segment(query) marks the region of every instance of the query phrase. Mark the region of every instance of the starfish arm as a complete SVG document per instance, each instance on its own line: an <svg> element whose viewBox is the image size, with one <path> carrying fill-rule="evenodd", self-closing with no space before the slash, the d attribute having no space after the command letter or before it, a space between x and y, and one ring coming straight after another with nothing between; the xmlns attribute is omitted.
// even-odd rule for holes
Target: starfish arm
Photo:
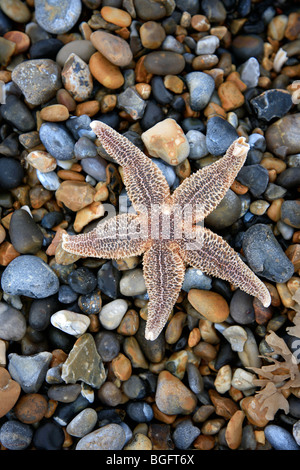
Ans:
<svg viewBox="0 0 300 470"><path fill-rule="evenodd" d="M181 255L186 262L193 267L197 268L209 275L223 279L231 283L236 287L253 296L258 298L263 304L266 307L270 305L271 301L270 293L264 284L241 259L237 253L233 250L223 238L215 234L206 228L197 227L193 234L197 238L193 238L190 242L186 239L181 242L182 251Z"/></svg>
<svg viewBox="0 0 300 470"><path fill-rule="evenodd" d="M145 226L145 221L140 217L135 214L122 214L99 223L96 228L85 234L72 235L64 234L62 238L62 248L67 252L78 255L82 257L91 257L113 259L119 259L129 256L140 255L149 247L149 243L147 235L147 230Z"/></svg>
<svg viewBox="0 0 300 470"><path fill-rule="evenodd" d="M161 204L170 197L170 191L169 186L163 174L156 164L138 148L128 140L125 136L121 135L109 126L99 121L94 121L90 124L92 129L99 139L104 148L115 160L123 169L123 173L124 183L134 208L138 212L146 212L150 210L152 204Z"/></svg>
<svg viewBox="0 0 300 470"><path fill-rule="evenodd" d="M248 152L249 146L245 141L244 137L240 137L231 144L223 158L204 168L199 170L188 178L184 180L178 188L174 192L172 196L173 203L182 207L190 205L193 209L193 223L199 222L209 215L218 205L221 201L232 184L236 176L244 164Z"/></svg>
<svg viewBox="0 0 300 470"><path fill-rule="evenodd" d="M185 266L179 254L173 251L166 245L156 242L151 247L144 255L143 264L144 279L149 297L148 308L148 312L145 335L146 339L151 340L155 340L161 332L166 323L180 292L184 278Z"/></svg>

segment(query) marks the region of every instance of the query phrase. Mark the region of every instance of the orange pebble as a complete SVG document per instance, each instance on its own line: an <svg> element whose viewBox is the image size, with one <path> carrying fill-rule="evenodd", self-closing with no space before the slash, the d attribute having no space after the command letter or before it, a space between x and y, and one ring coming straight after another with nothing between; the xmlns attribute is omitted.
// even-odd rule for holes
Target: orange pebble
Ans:
<svg viewBox="0 0 300 470"><path fill-rule="evenodd" d="M14 53L15 55L23 52L27 51L30 45L30 37L26 34L20 31L17 31L13 30L15 31L10 31L6 32L3 36L4 38L13 42L16 44L16 48Z"/></svg>
<svg viewBox="0 0 300 470"><path fill-rule="evenodd" d="M81 181L85 181L85 179L84 175L75 171L70 170L66 170L62 169L62 170L57 171L57 176L63 180Z"/></svg>
<svg viewBox="0 0 300 470"><path fill-rule="evenodd" d="M98 113L100 109L100 105L99 101L95 100L91 100L81 103L79 103L76 108L76 116L87 115L91 117Z"/></svg>
<svg viewBox="0 0 300 470"><path fill-rule="evenodd" d="M131 17L128 12L125 11L116 7L104 6L101 10L100 12L102 16L106 21L114 24L121 27L126 27L130 26L132 20Z"/></svg>

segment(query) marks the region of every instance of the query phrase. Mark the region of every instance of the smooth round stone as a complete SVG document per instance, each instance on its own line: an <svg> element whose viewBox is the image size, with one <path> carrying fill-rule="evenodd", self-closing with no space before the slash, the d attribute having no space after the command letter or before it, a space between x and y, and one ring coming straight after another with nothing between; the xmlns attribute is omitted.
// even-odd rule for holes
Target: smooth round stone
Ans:
<svg viewBox="0 0 300 470"><path fill-rule="evenodd" d="M141 378L139 376L135 375L131 375L131 376L127 381L123 382L122 387L123 392L131 399L142 399L146 395L146 391L145 384Z"/></svg>
<svg viewBox="0 0 300 470"><path fill-rule="evenodd" d="M187 371L188 383L191 390L196 394L198 394L202 392L204 388L204 382L199 370L196 365L192 363L188 363L187 366Z"/></svg>
<svg viewBox="0 0 300 470"><path fill-rule="evenodd" d="M46 31L52 34L63 34L71 30L78 20L82 9L82 5L80 0L50 0L50 2L45 0L35 0L35 15L37 23Z"/></svg>
<svg viewBox="0 0 300 470"><path fill-rule="evenodd" d="M52 353L45 351L30 356L20 355L16 353L10 353L8 356L9 359L8 370L12 378L18 382L25 393L37 393L44 382L49 365L52 358Z"/></svg>
<svg viewBox="0 0 300 470"><path fill-rule="evenodd" d="M219 294L211 291L196 289L191 289L188 294L188 299L191 304L198 312L210 321L216 323L220 323L226 320L229 314L229 307L225 299Z"/></svg>
<svg viewBox="0 0 300 470"><path fill-rule="evenodd" d="M232 51L239 61L246 61L251 57L255 57L257 58L263 56L264 46L264 40L259 36L250 34L248 35L237 35L233 40L231 45Z"/></svg>
<svg viewBox="0 0 300 470"><path fill-rule="evenodd" d="M150 2L147 0L135 0L134 5L137 15L140 19L145 20L158 20L165 17L167 12L166 7L162 4L155 2Z"/></svg>
<svg viewBox="0 0 300 470"><path fill-rule="evenodd" d="M75 53L71 53L65 62L61 74L64 87L77 102L85 101L91 96L93 89L93 79L91 74L89 68L88 64L84 61Z"/></svg>
<svg viewBox="0 0 300 470"><path fill-rule="evenodd" d="M41 39L31 45L29 52L30 59L38 59L47 58L55 60L56 57L60 49L64 46L63 42L56 38L44 38L46 39Z"/></svg>
<svg viewBox="0 0 300 470"><path fill-rule="evenodd" d="M96 290L90 293L85 295L81 295L78 300L78 305L82 311L86 314L90 315L91 314L99 314L101 310L102 306L102 302L101 293L99 289L96 289Z"/></svg>
<svg viewBox="0 0 300 470"><path fill-rule="evenodd" d="M75 450L121 450L125 443L126 439L126 435L124 430L119 424L111 423L96 430L86 435L80 439L76 446Z"/></svg>
<svg viewBox="0 0 300 470"><path fill-rule="evenodd" d="M257 86L259 77L260 75L260 65L258 61L255 57L251 57L243 63L238 70L240 74L240 79L246 84L248 88L251 88Z"/></svg>
<svg viewBox="0 0 300 470"><path fill-rule="evenodd" d="M249 228L245 233L243 241L243 251L251 268L257 275L262 276L274 282L281 283L287 282L293 276L294 267L293 265L284 252L269 226L262 224L258 224Z"/></svg>
<svg viewBox="0 0 300 470"><path fill-rule="evenodd" d="M124 83L124 77L119 67L112 63L107 59L101 53L97 51L90 57L89 64L90 70L94 78L98 81L104 86L110 89L117 89L121 87Z"/></svg>
<svg viewBox="0 0 300 470"><path fill-rule="evenodd" d="M19 399L17 404L14 409L14 412L17 419L23 423L28 424L39 423L45 415L48 409L48 403L46 398L40 394L34 393L30 394L24 395Z"/></svg>
<svg viewBox="0 0 300 470"><path fill-rule="evenodd" d="M74 292L72 288L67 285L61 285L59 289L58 295L58 299L60 303L65 304L71 304L77 300L78 296L79 295L75 292Z"/></svg>
<svg viewBox="0 0 300 470"><path fill-rule="evenodd" d="M12 76L12 80L21 90L24 95L27 102L35 106L42 104L50 100L55 96L57 91L61 88L62 84L60 74L60 68L52 59L33 59L22 62L13 69Z"/></svg>
<svg viewBox="0 0 300 470"><path fill-rule="evenodd" d="M31 12L26 4L19 0L1 0L0 2L0 6L3 13L9 18L14 21L18 23L26 23L30 20L31 16Z"/></svg>
<svg viewBox="0 0 300 470"><path fill-rule="evenodd" d="M181 380L174 376L169 371L163 371L159 373L155 397L155 403L160 411L168 415L174 415L181 414L186 415L190 414L195 410L197 402L196 396L183 384Z"/></svg>
<svg viewBox="0 0 300 470"><path fill-rule="evenodd" d="M70 384L66 385L60 384L58 385L54 384L48 389L47 394L49 399L64 403L70 403L75 401L78 397L80 393L81 389L81 388L80 384Z"/></svg>
<svg viewBox="0 0 300 470"><path fill-rule="evenodd" d="M190 149L189 155L189 159L194 160L200 159L208 155L208 152L206 144L206 137L202 132L195 130L191 130L187 132L186 137L189 143Z"/></svg>
<svg viewBox="0 0 300 470"><path fill-rule="evenodd" d="M90 184L82 181L78 181L66 180L61 183L55 194L57 200L63 203L66 207L75 212L76 212L84 208L93 202L96 191Z"/></svg>
<svg viewBox="0 0 300 470"><path fill-rule="evenodd" d="M65 44L61 47L56 56L56 61L62 69L65 63L70 55L70 54L75 53L79 57L85 62L88 63L90 58L92 54L96 52L96 48L92 45L91 41L82 39L78 39Z"/></svg>
<svg viewBox="0 0 300 470"><path fill-rule="evenodd" d="M118 67L122 67L126 66L132 61L133 55L128 43L122 38L102 30L98 30L91 33L90 40L95 48L110 62Z"/></svg>
<svg viewBox="0 0 300 470"><path fill-rule="evenodd" d="M15 308L4 302L0 302L0 335L1 339L9 341L20 341L24 336L26 332L26 320L24 316L20 311Z"/></svg>
<svg viewBox="0 0 300 470"><path fill-rule="evenodd" d="M140 33L140 37L143 47L150 49L156 49L160 47L162 43L166 36L165 30L159 22L153 21L147 21L141 25L139 33Z"/></svg>
<svg viewBox="0 0 300 470"><path fill-rule="evenodd" d="M44 215L41 221L41 226L45 228L46 229L51 229L62 222L64 217L63 213L58 211L53 211Z"/></svg>
<svg viewBox="0 0 300 470"><path fill-rule="evenodd" d="M140 295L146 293L147 289L146 288L142 269L138 268L124 272L120 280L120 293L125 296L131 296Z"/></svg>
<svg viewBox="0 0 300 470"><path fill-rule="evenodd" d="M43 234L41 230L27 210L19 209L14 212L11 218L10 223L9 230L9 234L11 242L16 250L20 253L25 254L35 254L41 249L43 241Z"/></svg>
<svg viewBox="0 0 300 470"><path fill-rule="evenodd" d="M1 105L1 115L5 121L15 127L20 131L25 133L33 130L35 126L35 122L33 116L28 108L17 96L13 95L8 95L6 98L5 103Z"/></svg>
<svg viewBox="0 0 300 470"><path fill-rule="evenodd" d="M175 52L176 53L183 54L185 53L185 49L183 45L173 36L171 35L167 35L162 44L161 47L162 50Z"/></svg>
<svg viewBox="0 0 300 470"><path fill-rule="evenodd" d="M205 222L207 225L213 229L218 230L228 227L238 220L241 214L241 201L238 195L229 189L222 200L216 208L206 217Z"/></svg>
<svg viewBox="0 0 300 470"><path fill-rule="evenodd" d="M239 289L237 289L234 293L230 302L230 315L236 323L244 325L254 323L255 319L253 304L253 297L250 295L244 292Z"/></svg>
<svg viewBox="0 0 300 470"><path fill-rule="evenodd" d="M196 49L196 53L197 55L208 54L214 54L215 50L219 47L220 41L218 37L213 35L209 35L202 38L197 41Z"/></svg>
<svg viewBox="0 0 300 470"><path fill-rule="evenodd" d="M95 342L98 353L101 357L104 362L111 362L119 354L120 350L120 343L115 333L107 331L102 331L97 333L95 337Z"/></svg>
<svg viewBox="0 0 300 470"><path fill-rule="evenodd" d="M189 419L183 421L177 425L173 433L172 437L176 448L181 449L189 449L192 445L193 441L199 436L201 432L198 426L193 425L191 420Z"/></svg>
<svg viewBox="0 0 300 470"><path fill-rule="evenodd" d="M136 432L130 441L124 448L124 450L128 450L130 451L137 450L141 451L152 450L152 442L149 437L141 433Z"/></svg>
<svg viewBox="0 0 300 470"><path fill-rule="evenodd" d="M239 352L243 351L245 342L246 342L247 338L247 334L245 330L245 329L238 325L232 325L234 326L230 326L223 331L223 335L229 342L233 351L239 351Z"/></svg>
<svg viewBox="0 0 300 470"><path fill-rule="evenodd" d="M56 191L59 187L61 182L56 172L54 171L44 173L38 170L36 170L36 174L38 179L44 188L50 191Z"/></svg>
<svg viewBox="0 0 300 470"><path fill-rule="evenodd" d="M2 156L0 159L0 186L2 190L11 189L15 188L21 184L24 174L23 168L20 162L16 159Z"/></svg>
<svg viewBox="0 0 300 470"><path fill-rule="evenodd" d="M66 431L72 436L80 438L88 434L93 430L96 425L98 420L98 416L96 411L92 408L85 408L73 418L67 426Z"/></svg>
<svg viewBox="0 0 300 470"><path fill-rule="evenodd" d="M136 401L134 402L129 402L126 408L127 413L130 419L139 423L148 422L150 422L153 418L153 412L152 408L148 403L141 401Z"/></svg>
<svg viewBox="0 0 300 470"><path fill-rule="evenodd" d="M57 165L56 159L51 155L47 152L42 150L36 150L38 151L33 151L29 153L26 157L26 161L33 167L41 172L45 173L54 171Z"/></svg>
<svg viewBox="0 0 300 470"><path fill-rule="evenodd" d="M269 183L264 193L264 198L268 200L269 201L273 201L277 199L282 198L284 197L287 191L286 189L273 183Z"/></svg>
<svg viewBox="0 0 300 470"><path fill-rule="evenodd" d="M295 154L300 152L300 145L298 137L300 130L300 112L295 114L289 114L276 121L276 122L270 125L266 131L265 136L268 150L272 153L281 158L283 158L291 154Z"/></svg>
<svg viewBox="0 0 300 470"><path fill-rule="evenodd" d="M75 144L74 149L74 156L79 160L90 157L96 157L98 156L97 152L97 148L93 141L92 141L88 138L83 136L79 138Z"/></svg>
<svg viewBox="0 0 300 470"><path fill-rule="evenodd" d="M113 407L115 407L121 403L122 401L123 396L121 391L114 383L110 382L105 382L101 387L97 394L99 399L103 405Z"/></svg>
<svg viewBox="0 0 300 470"><path fill-rule="evenodd" d="M265 191L269 182L269 175L268 170L259 164L255 164L253 165L249 165L242 167L238 174L236 179L242 184L248 187L251 193L255 198L259 198Z"/></svg>
<svg viewBox="0 0 300 470"><path fill-rule="evenodd" d="M182 288L185 292L189 292L190 289L201 289L210 290L212 286L212 281L210 277L205 274L199 269L189 267L189 268L186 269L184 280L182 287Z"/></svg>
<svg viewBox="0 0 300 470"><path fill-rule="evenodd" d="M101 157L97 155L96 157L84 157L80 163L84 172L98 181L105 181L106 179L106 172L107 162Z"/></svg>
<svg viewBox="0 0 300 470"><path fill-rule="evenodd" d="M292 168L288 168L281 173L277 178L276 183L277 184L284 187L284 188L289 189L299 186L300 182L300 168L298 167L290 167Z"/></svg>
<svg viewBox="0 0 300 470"><path fill-rule="evenodd" d="M128 308L127 302L123 299L116 299L103 306L101 311L99 315L99 319L102 326L108 330L112 330L116 329L119 325L126 312Z"/></svg>
<svg viewBox="0 0 300 470"><path fill-rule="evenodd" d="M153 159L153 163L155 163L162 172L166 179L170 187L171 187L174 185L176 178L176 173L174 167L170 166L160 159Z"/></svg>
<svg viewBox="0 0 300 470"><path fill-rule="evenodd" d="M169 164L174 166L179 164L188 157L189 151L189 144L185 135L181 127L176 123L175 119L167 118L146 131L142 133L141 137L150 155L156 158L160 158Z"/></svg>
<svg viewBox="0 0 300 470"><path fill-rule="evenodd" d="M280 426L272 424L268 424L264 429L264 431L266 438L273 448L277 450L299 450L299 447L291 433L284 428Z"/></svg>
<svg viewBox="0 0 300 470"><path fill-rule="evenodd" d="M41 141L45 147L48 153L58 160L68 160L72 159L74 150L75 141L68 131L65 125L61 123L56 123L46 122L41 125L39 133Z"/></svg>
<svg viewBox="0 0 300 470"><path fill-rule="evenodd" d="M41 331L45 330L49 326L50 322L50 318L53 313L59 308L59 306L56 295L54 295L46 298L38 299L33 300L30 307L28 319L29 324L34 330Z"/></svg>
<svg viewBox="0 0 300 470"><path fill-rule="evenodd" d="M34 447L38 450L61 450L65 439L65 435L62 427L52 421L48 421L41 424L35 431L33 439L33 443Z"/></svg>
<svg viewBox="0 0 300 470"><path fill-rule="evenodd" d="M33 435L33 431L32 427L27 424L22 423L15 420L11 420L6 422L1 426L0 433L0 441L3 446L9 450L23 450L29 447L31 443Z"/></svg>
<svg viewBox="0 0 300 470"><path fill-rule="evenodd" d="M71 288L76 292L80 294L84 294L85 295L92 292L96 288L97 284L97 279L93 272L89 268L81 267L71 272L68 276L68 282Z"/></svg>
<svg viewBox="0 0 300 470"><path fill-rule="evenodd" d="M296 200L286 200L288 201L284 201L281 207L281 220L285 223L294 228L300 229L300 201Z"/></svg>
<svg viewBox="0 0 300 470"><path fill-rule="evenodd" d="M44 298L52 295L58 292L59 286L59 281L57 276L50 266L44 262L41 258L33 255L20 255L9 263L2 274L1 283L2 288L5 293L13 295L24 295L31 298Z"/></svg>
<svg viewBox="0 0 300 470"><path fill-rule="evenodd" d="M200 111L206 107L209 102L212 95L215 89L215 83L213 78L209 75L203 72L196 71L188 73L185 77L186 82L190 95L190 105L192 110L196 111Z"/></svg>
<svg viewBox="0 0 300 470"><path fill-rule="evenodd" d="M257 200L250 204L250 208L249 209L252 214L257 215L262 215L266 212L270 205L271 204L266 201L262 200Z"/></svg>
<svg viewBox="0 0 300 470"><path fill-rule="evenodd" d="M143 116L141 120L140 121L141 126L144 131L152 127L159 122L163 120L165 116L161 108L156 102L156 101L149 99Z"/></svg>
<svg viewBox="0 0 300 470"><path fill-rule="evenodd" d="M68 334L70 334L77 337L85 333L88 328L90 324L90 320L88 316L74 312L66 310L60 310L52 315L50 320L52 325Z"/></svg>
<svg viewBox="0 0 300 470"><path fill-rule="evenodd" d="M206 139L206 143L208 151L213 155L217 156L221 156L225 154L229 146L238 138L238 134L235 128L226 120L218 116L214 116L207 121Z"/></svg>
<svg viewBox="0 0 300 470"><path fill-rule="evenodd" d="M4 416L13 408L19 397L21 390L20 384L12 379L10 374L6 368L2 367L0 369L0 415L1 419Z"/></svg>
<svg viewBox="0 0 300 470"><path fill-rule="evenodd" d="M185 66L185 60L183 56L175 52L169 51L154 51L147 54L144 64L147 71L155 75L166 75L170 74L175 75L180 74L183 70Z"/></svg>

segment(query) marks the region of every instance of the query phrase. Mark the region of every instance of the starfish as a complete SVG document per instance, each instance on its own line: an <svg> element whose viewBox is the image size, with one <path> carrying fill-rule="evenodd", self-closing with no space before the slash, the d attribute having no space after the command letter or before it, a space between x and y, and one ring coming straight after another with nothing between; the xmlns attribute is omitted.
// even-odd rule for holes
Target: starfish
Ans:
<svg viewBox="0 0 300 470"><path fill-rule="evenodd" d="M99 223L93 230L83 234L74 235L64 234L62 240L62 248L66 251L84 257L94 257L108 259L114 259L143 254L143 273L149 300L145 336L149 340L155 340L162 331L168 320L181 290L187 265L194 267L209 275L223 279L260 300L265 307L271 304L270 294L264 283L259 279L222 237L203 226L204 219L216 208L227 192L245 161L249 147L244 138L240 137L232 143L224 156L212 164L200 169L184 180L171 194L169 186L163 174L154 162L124 136L102 122L93 121L90 125L106 152L122 167L123 181L135 212L119 214ZM184 211L192 215L183 218ZM186 211L187 207L193 211Z"/></svg>

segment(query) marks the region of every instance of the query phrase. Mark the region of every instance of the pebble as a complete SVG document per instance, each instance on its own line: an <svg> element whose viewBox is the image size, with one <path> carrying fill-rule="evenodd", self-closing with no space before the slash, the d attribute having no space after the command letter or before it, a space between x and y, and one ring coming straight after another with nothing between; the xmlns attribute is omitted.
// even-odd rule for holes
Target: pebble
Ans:
<svg viewBox="0 0 300 470"><path fill-rule="evenodd" d="M139 423L150 422L153 418L153 412L152 408L148 403L141 401L136 401L134 402L129 402L126 407L126 411L129 417L134 421Z"/></svg>
<svg viewBox="0 0 300 470"><path fill-rule="evenodd" d="M129 27L131 23L132 20L130 14L122 9L109 6L105 6L101 8L101 14L102 16L106 21L114 24L121 27Z"/></svg>
<svg viewBox="0 0 300 470"><path fill-rule="evenodd" d="M22 339L25 334L26 330L26 321L24 315L18 310L12 306L1 301L0 306L0 335L3 340L14 341L18 341Z"/></svg>
<svg viewBox="0 0 300 470"><path fill-rule="evenodd" d="M44 298L52 295L58 292L59 286L59 281L57 276L53 270L39 257L32 255L20 255L9 263L2 274L1 283L2 288L5 293L13 295L24 295L31 298Z"/></svg>
<svg viewBox="0 0 300 470"><path fill-rule="evenodd" d="M138 92L137 92L132 88L128 87L126 90L118 95L118 107L124 110L135 120L142 118L144 111L146 107L146 103L141 97Z"/></svg>
<svg viewBox="0 0 300 470"><path fill-rule="evenodd" d="M271 90L266 90L261 94L249 101L254 109L258 118L267 121L269 121L275 118L280 118L286 115L293 105L292 98L289 92L285 90L280 90L275 89Z"/></svg>
<svg viewBox="0 0 300 470"><path fill-rule="evenodd" d="M262 57L264 50L264 43L263 39L259 36L254 34L246 34L244 35L237 35L233 40L231 45L233 54L235 55L238 60L243 62L247 60L252 57L258 58Z"/></svg>
<svg viewBox="0 0 300 470"><path fill-rule="evenodd" d="M285 254L269 226L262 224L257 224L249 228L245 233L243 241L243 250L250 267L256 274L274 282L282 283L288 281L293 275L294 268L291 262Z"/></svg>
<svg viewBox="0 0 300 470"><path fill-rule="evenodd" d="M99 354L104 362L110 362L116 357L117 357L120 351L120 343L115 333L108 331L103 330L96 334L95 338L95 342L98 354Z"/></svg>
<svg viewBox="0 0 300 470"><path fill-rule="evenodd" d="M195 159L196 160L204 157L208 155L208 150L206 144L206 139L205 135L201 132L196 130L191 130L187 132L186 137L189 143L190 149L189 155L189 159L193 160Z"/></svg>
<svg viewBox="0 0 300 470"><path fill-rule="evenodd" d="M99 318L100 322L105 329L109 330L113 330L118 327L128 308L128 305L125 299L116 299L108 303L103 306L101 311L99 314Z"/></svg>
<svg viewBox="0 0 300 470"><path fill-rule="evenodd" d="M226 12L225 8L223 4L220 0L203 0L201 4L201 8L202 8L204 14L210 22L215 23L221 23L225 20L226 16Z"/></svg>
<svg viewBox="0 0 300 470"><path fill-rule="evenodd" d="M197 401L195 395L177 378L167 371L161 371L158 378L155 400L157 406L160 411L168 415L172 415L181 414L185 415L191 413L195 410ZM172 395L170 395L170 390L172 390Z"/></svg>
<svg viewBox="0 0 300 470"><path fill-rule="evenodd" d="M75 450L121 450L124 446L126 439L125 431L123 429L119 424L112 423L104 426L92 432L87 434L79 440L77 444Z"/></svg>
<svg viewBox="0 0 300 470"><path fill-rule="evenodd" d="M24 254L35 254L41 249L43 242L43 234L41 230L27 210L20 209L13 212L10 222L9 231L10 240L14 247L19 253Z"/></svg>
<svg viewBox="0 0 300 470"><path fill-rule="evenodd" d="M57 165L57 162L55 158L47 152L42 150L37 150L29 153L26 157L26 161L32 166L36 169L43 173L51 172L54 171Z"/></svg>
<svg viewBox="0 0 300 470"><path fill-rule="evenodd" d="M91 96L93 89L93 80L87 63L82 60L77 54L71 53L65 63L61 73L62 80L64 87L77 102L81 102L87 100Z"/></svg>
<svg viewBox="0 0 300 470"><path fill-rule="evenodd" d="M212 286L212 282L211 278L198 269L189 267L186 270L182 288L185 292L189 292L191 289L210 290Z"/></svg>
<svg viewBox="0 0 300 470"><path fill-rule="evenodd" d="M148 437L141 433L136 433L130 441L124 448L124 450L130 450L128 451L137 450L152 450L152 443L150 439Z"/></svg>
<svg viewBox="0 0 300 470"><path fill-rule="evenodd" d="M172 435L173 440L176 448L181 449L189 449L192 445L193 441L199 436L201 432L199 428L193 424L190 419L186 419L178 424L177 425Z"/></svg>
<svg viewBox="0 0 300 470"><path fill-rule="evenodd" d="M50 352L44 351L36 354L27 356L14 353L10 353L8 356L9 361L8 366L8 370L12 378L19 383L22 389L26 393L37 393L41 387L45 379L46 375L52 356Z"/></svg>
<svg viewBox="0 0 300 470"><path fill-rule="evenodd" d="M21 393L21 389L20 385L17 381L13 380L8 370L1 366L0 371L0 416L1 418L7 414L15 405Z"/></svg>
<svg viewBox="0 0 300 470"><path fill-rule="evenodd" d="M214 116L209 119L207 123L206 138L206 143L208 151L213 155L220 156L225 154L229 146L238 138L238 134L236 130L229 122L222 118L218 116Z"/></svg>
<svg viewBox="0 0 300 470"><path fill-rule="evenodd" d="M185 77L186 82L189 92L189 98L191 109L195 111L200 111L204 109L208 104L215 89L215 82L211 76L203 72L196 71L188 73Z"/></svg>
<svg viewBox="0 0 300 470"><path fill-rule="evenodd" d="M38 170L36 170L36 175L39 181L43 187L47 190L52 191L56 191L59 187L61 182L57 173L54 171L49 172L45 173L41 172Z"/></svg>
<svg viewBox="0 0 300 470"><path fill-rule="evenodd" d="M97 274L97 280L99 289L106 295L111 298L116 299L120 293L119 291L120 271L114 266L112 262L108 261L102 265Z"/></svg>
<svg viewBox="0 0 300 470"><path fill-rule="evenodd" d="M88 63L90 58L92 54L96 52L96 48L92 44L90 40L80 39L76 40L76 39L72 41L65 44L62 43L62 46L57 53L55 59L59 66L63 69L65 63L70 55L74 53L81 59L86 63Z"/></svg>
<svg viewBox="0 0 300 470"><path fill-rule="evenodd" d="M288 201L284 201L281 207L281 218L283 222L294 228L300 228L300 202L296 200L286 200Z"/></svg>
<svg viewBox="0 0 300 470"><path fill-rule="evenodd" d="M225 433L225 438L229 448L233 450L238 449L242 441L243 429L243 427L242 427L245 416L244 412L241 410L237 410L234 414L230 419L227 425Z"/></svg>
<svg viewBox="0 0 300 470"><path fill-rule="evenodd" d="M139 33L140 33L140 39L144 48L151 49L156 49L160 47L166 36L165 30L159 22L153 21L146 21L141 25Z"/></svg>
<svg viewBox="0 0 300 470"><path fill-rule="evenodd" d="M24 171L22 166L20 162L13 158L2 156L0 160L0 185L3 190L12 189L18 187L21 183L24 175Z"/></svg>
<svg viewBox="0 0 300 470"><path fill-rule="evenodd" d="M57 91L61 88L62 84L60 74L60 67L51 59L33 59L22 62L13 69L12 76L12 80L21 90L27 102L34 106L43 104L55 97Z"/></svg>
<svg viewBox="0 0 300 470"><path fill-rule="evenodd" d="M46 398L42 394L36 393L30 393L32 394L23 395L18 401L14 408L14 412L17 419L23 423L28 424L32 424L37 423L42 420L46 413L48 409L48 403Z"/></svg>
<svg viewBox="0 0 300 470"><path fill-rule="evenodd" d="M242 167L238 174L236 179L242 184L248 187L253 197L258 198L264 193L267 188L269 181L269 175L268 170L259 164L255 164L253 165L249 165Z"/></svg>
<svg viewBox="0 0 300 470"><path fill-rule="evenodd" d="M225 364L224 366L220 367L217 373L214 383L214 385L218 393L223 394L229 391L231 387L232 376L232 372L231 368L229 364Z"/></svg>
<svg viewBox="0 0 300 470"><path fill-rule="evenodd" d="M174 119L167 118L146 131L142 133L141 137L146 148L150 155L156 158L160 158L169 164L174 166L179 164L187 158L189 154L189 144L185 135L181 127L176 122Z"/></svg>
<svg viewBox="0 0 300 470"><path fill-rule="evenodd" d="M299 447L292 434L284 428L280 426L272 424L268 424L264 430L266 438L273 448L277 450L299 450Z"/></svg>
<svg viewBox="0 0 300 470"><path fill-rule="evenodd" d="M58 328L68 334L78 337L85 333L88 328L90 324L90 320L88 316L70 311L66 310L60 310L52 315L50 319L51 323L54 327Z"/></svg>
<svg viewBox="0 0 300 470"><path fill-rule="evenodd" d="M165 76L169 74L173 75L177 75L181 73L185 66L185 62L184 57L180 54L176 52L170 51L155 51L148 53L144 61L144 65L148 73Z"/></svg>
<svg viewBox="0 0 300 470"><path fill-rule="evenodd" d="M90 40L97 51L101 53L108 61L118 67L124 67L128 65L131 61L133 57L132 52L127 42L122 38L102 30L98 30L91 33Z"/></svg>
<svg viewBox="0 0 300 470"><path fill-rule="evenodd" d="M300 113L294 114L289 114L276 121L269 126L265 134L266 141L268 150L273 153L280 158L285 158L287 155L299 153L300 149L299 143L296 137L299 131L300 123Z"/></svg>
<svg viewBox="0 0 300 470"><path fill-rule="evenodd" d="M79 19L82 9L82 5L80 0L73 0L69 1L65 0L53 0L51 4L51 10L46 0L37 0L35 3L35 14L36 20L40 27L52 34L63 34L72 29Z"/></svg>
<svg viewBox="0 0 300 470"><path fill-rule="evenodd" d="M88 434L93 430L97 423L98 419L97 412L92 408L85 408L72 419L68 424L66 428L67 433L75 437L81 438Z"/></svg>
<svg viewBox="0 0 300 470"><path fill-rule="evenodd" d="M241 325L245 325L253 323L255 319L254 313L253 302L253 297L239 289L237 289L233 294L230 303L230 315L237 324Z"/></svg>
<svg viewBox="0 0 300 470"><path fill-rule="evenodd" d="M39 426L35 431L33 438L33 443L34 447L38 450L61 450L65 439L65 434L62 427L53 421L46 421Z"/></svg>
<svg viewBox="0 0 300 470"><path fill-rule="evenodd" d="M146 293L146 288L144 280L143 273L142 269L138 268L124 272L120 280L120 293L125 296L132 296L141 295Z"/></svg>
<svg viewBox="0 0 300 470"><path fill-rule="evenodd" d="M55 194L56 195L56 199L62 203L72 211L76 212L84 208L93 202L93 199L96 192L95 188L88 183L79 181L66 180L61 183Z"/></svg>
<svg viewBox="0 0 300 470"><path fill-rule="evenodd" d="M55 60L57 55L59 51L63 46L63 42L58 39L54 38L46 38L44 39L40 39L31 45L29 49L29 53L30 59L40 59L47 58ZM55 61L60 65L58 61Z"/></svg>
<svg viewBox="0 0 300 470"><path fill-rule="evenodd" d="M260 76L260 65L256 57L251 57L243 63L239 68L240 78L245 85L249 88L255 87L258 85L258 81Z"/></svg>
<svg viewBox="0 0 300 470"><path fill-rule="evenodd" d="M96 52L90 57L89 64L90 71L94 78L104 86L112 90L120 88L124 83L124 78L118 66L114 65L99 52Z"/></svg>
<svg viewBox="0 0 300 470"><path fill-rule="evenodd" d="M2 445L5 448L9 450L15 451L27 449L32 442L33 432L32 428L28 425L15 420L6 421L1 427L0 432L0 441Z"/></svg>
<svg viewBox="0 0 300 470"><path fill-rule="evenodd" d="M244 328L238 325L232 325L234 326L230 326L224 330L223 334L224 336L229 342L233 351L243 351L245 342L246 342L247 338L247 333Z"/></svg>
<svg viewBox="0 0 300 470"><path fill-rule="evenodd" d="M98 392L98 397L102 404L106 406L115 407L119 405L122 401L123 397L121 390L112 382L105 382L101 387Z"/></svg>
<svg viewBox="0 0 300 470"><path fill-rule="evenodd" d="M94 388L100 388L106 378L105 370L101 358L98 353L93 336L89 333L83 333L76 341L74 345L62 367L62 378L67 383L75 383L80 380Z"/></svg>
<svg viewBox="0 0 300 470"><path fill-rule="evenodd" d="M69 274L67 279L70 286L73 290L79 294L85 295L90 293L96 288L97 284L97 279L93 272L89 268L85 267L81 267L74 270Z"/></svg>
<svg viewBox="0 0 300 470"><path fill-rule="evenodd" d="M68 131L64 123L45 122L41 125L39 133L40 139L45 147L47 152L53 157L58 160L70 160L73 156L75 141Z"/></svg>
<svg viewBox="0 0 300 470"><path fill-rule="evenodd" d="M210 321L216 323L220 323L226 320L229 314L229 306L224 298L219 294L215 292L205 290L195 289L191 289L188 293L188 300L192 305L198 312Z"/></svg>
<svg viewBox="0 0 300 470"><path fill-rule="evenodd" d="M214 54L215 50L219 47L220 41L218 37L213 35L209 35L202 38L197 41L196 49L195 51L197 55L206 54Z"/></svg>
<svg viewBox="0 0 300 470"><path fill-rule="evenodd" d="M1 115L4 120L8 123L15 127L22 132L27 132L33 130L35 125L34 119L30 111L26 106L19 98L14 95L8 95L5 103L1 105Z"/></svg>

